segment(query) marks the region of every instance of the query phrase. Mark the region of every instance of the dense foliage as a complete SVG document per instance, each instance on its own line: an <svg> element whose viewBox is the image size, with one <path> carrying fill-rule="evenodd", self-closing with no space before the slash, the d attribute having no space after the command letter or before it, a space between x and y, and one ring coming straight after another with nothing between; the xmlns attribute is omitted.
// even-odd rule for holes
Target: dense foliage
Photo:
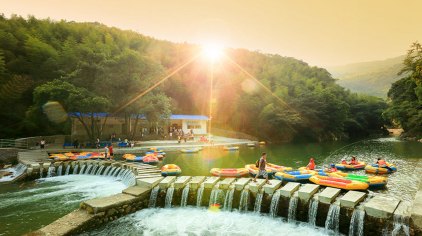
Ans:
<svg viewBox="0 0 422 236"><path fill-rule="evenodd" d="M152 124L168 116L171 111L176 114L200 114L209 115L209 107L212 103L212 122L215 127L239 131L272 141L323 140L362 136L379 131L383 124L381 114L386 105L381 99L353 94L338 85L325 69L314 67L296 59L238 49L226 50L227 58L213 65L201 59L197 59L173 75L156 89L127 106L123 106L134 97L160 80L168 73L198 53L199 49L196 45L178 44L157 40L129 31L124 31L95 23L56 22L49 20L38 20L32 17L25 19L15 16L7 20L3 15L0 19L0 98L3 110L0 114L0 137L10 137L40 135L69 132L69 125L51 122L44 106L50 101L58 101L66 113L79 111L88 114L103 112L124 116L139 113L145 114ZM87 123L86 130L90 136L100 135L103 124L94 127ZM210 87L214 93L210 102ZM238 68L243 68L249 75Z"/></svg>
<svg viewBox="0 0 422 236"><path fill-rule="evenodd" d="M414 43L408 52L403 62L404 66L400 73L401 74L406 74L407 76L394 83L388 93L388 97L390 101L389 107L384 114L385 117L398 123L405 131L405 135L422 137L422 45L419 43Z"/></svg>

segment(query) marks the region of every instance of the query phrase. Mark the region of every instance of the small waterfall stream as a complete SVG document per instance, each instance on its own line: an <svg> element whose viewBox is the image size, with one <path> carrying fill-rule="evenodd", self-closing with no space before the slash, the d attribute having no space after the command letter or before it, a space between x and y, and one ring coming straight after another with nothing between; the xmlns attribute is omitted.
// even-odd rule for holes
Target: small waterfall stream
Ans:
<svg viewBox="0 0 422 236"><path fill-rule="evenodd" d="M79 173L80 174L84 174L84 171L86 167L86 164L83 164Z"/></svg>
<svg viewBox="0 0 422 236"><path fill-rule="evenodd" d="M356 208L353 212L350 223L349 230L349 236L363 236L364 223L365 211L357 209Z"/></svg>
<svg viewBox="0 0 422 236"><path fill-rule="evenodd" d="M189 184L187 184L183 190L181 200L181 207L185 207L187 206L187 202L189 194Z"/></svg>
<svg viewBox="0 0 422 236"><path fill-rule="evenodd" d="M239 205L239 210L242 211L246 211L248 210L249 202L249 189L243 189L241 193L241 195Z"/></svg>
<svg viewBox="0 0 422 236"><path fill-rule="evenodd" d="M107 166L103 174L103 176L108 176L108 174L111 168L111 166Z"/></svg>
<svg viewBox="0 0 422 236"><path fill-rule="evenodd" d="M42 166L40 168L40 178L43 178L43 172L44 170Z"/></svg>
<svg viewBox="0 0 422 236"><path fill-rule="evenodd" d="M101 173L105 166L103 165L102 164L96 172L95 175L101 175Z"/></svg>
<svg viewBox="0 0 422 236"><path fill-rule="evenodd" d="M92 167L93 167L92 163L91 165L90 163L83 174L89 174Z"/></svg>
<svg viewBox="0 0 422 236"><path fill-rule="evenodd" d="M232 209L233 198L235 189L234 188L230 188L232 189L228 190L228 193L226 193L224 204L224 208L222 209L229 211L233 210Z"/></svg>
<svg viewBox="0 0 422 236"><path fill-rule="evenodd" d="M57 176L61 176L62 174L63 165L60 165L57 170Z"/></svg>
<svg viewBox="0 0 422 236"><path fill-rule="evenodd" d="M261 208L263 197L264 194L262 193L257 193L254 206L254 212L256 213L260 213L261 209Z"/></svg>
<svg viewBox="0 0 422 236"><path fill-rule="evenodd" d="M55 174L55 167L54 166L50 166L48 169L47 175L46 178L49 178L54 176Z"/></svg>
<svg viewBox="0 0 422 236"><path fill-rule="evenodd" d="M117 167L112 167L107 176L114 176L114 173Z"/></svg>
<svg viewBox="0 0 422 236"><path fill-rule="evenodd" d="M91 175L95 175L96 172L99 166L97 163L96 165L94 165L92 169L89 173Z"/></svg>
<svg viewBox="0 0 422 236"><path fill-rule="evenodd" d="M296 214L298 202L298 198L296 197L291 197L289 202L288 215L288 222L295 222L296 220Z"/></svg>
<svg viewBox="0 0 422 236"><path fill-rule="evenodd" d="M398 234L402 231L404 234L404 235L408 236L410 235L409 222L409 217L404 216L395 214L393 218L394 222L393 227L394 227L392 231L392 236L396 236L401 234Z"/></svg>
<svg viewBox="0 0 422 236"><path fill-rule="evenodd" d="M152 189L154 190L151 191L150 200L149 198L149 203L148 207L150 208L154 208L156 204L157 197L160 190L160 187L158 186Z"/></svg>
<svg viewBox="0 0 422 236"><path fill-rule="evenodd" d="M271 217L276 217L278 212L277 213L278 209L278 204L280 199L280 195L281 195L280 191L277 191L273 194L270 206L270 210L269 213Z"/></svg>
<svg viewBox="0 0 422 236"><path fill-rule="evenodd" d="M339 220L340 206L337 204L333 204L335 203L331 204L328 212L327 217L325 224L325 229L328 230L332 230L337 234L339 231Z"/></svg>
<svg viewBox="0 0 422 236"><path fill-rule="evenodd" d="M69 164L68 164L65 171L65 175L69 175L71 165Z"/></svg>
<svg viewBox="0 0 422 236"><path fill-rule="evenodd" d="M223 190L219 189L217 185L216 188L215 186L211 192L210 196L209 203L210 206L218 203L218 200L221 193L223 193Z"/></svg>
<svg viewBox="0 0 422 236"><path fill-rule="evenodd" d="M172 201L173 199L174 187L171 187L167 189L165 200L165 208L171 208Z"/></svg>
<svg viewBox="0 0 422 236"><path fill-rule="evenodd" d="M197 197L196 206L199 207L201 206L202 200L204 189L204 184L201 184L200 188L198 188L197 193Z"/></svg>
<svg viewBox="0 0 422 236"><path fill-rule="evenodd" d="M308 222L311 226L315 227L316 225L316 221L318 206L319 201L318 200L313 198L310 203L309 207L308 216Z"/></svg>
<svg viewBox="0 0 422 236"><path fill-rule="evenodd" d="M77 174L78 173L78 169L79 165L75 165L73 169L73 174Z"/></svg>

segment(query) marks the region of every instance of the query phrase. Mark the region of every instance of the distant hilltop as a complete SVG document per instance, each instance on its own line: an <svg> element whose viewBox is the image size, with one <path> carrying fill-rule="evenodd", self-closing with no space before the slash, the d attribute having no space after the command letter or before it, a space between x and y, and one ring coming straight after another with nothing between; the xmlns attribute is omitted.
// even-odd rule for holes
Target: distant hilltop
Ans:
<svg viewBox="0 0 422 236"><path fill-rule="evenodd" d="M405 55L384 60L356 63L332 67L328 67L327 70L331 73L334 78L338 79L337 83L342 86L349 89L353 92L357 92L379 97L386 98L392 83L405 76L396 74L402 69Z"/></svg>

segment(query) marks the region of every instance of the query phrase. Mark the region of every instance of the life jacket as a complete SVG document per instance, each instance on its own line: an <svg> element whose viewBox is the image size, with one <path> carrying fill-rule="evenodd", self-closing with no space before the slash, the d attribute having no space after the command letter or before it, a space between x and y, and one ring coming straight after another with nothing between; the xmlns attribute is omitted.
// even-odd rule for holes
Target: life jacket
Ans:
<svg viewBox="0 0 422 236"><path fill-rule="evenodd" d="M353 165L357 165L358 163L358 161L356 160L351 160L350 164Z"/></svg>
<svg viewBox="0 0 422 236"><path fill-rule="evenodd" d="M315 169L315 163L312 161L311 160L307 166L308 169L313 170Z"/></svg>
<svg viewBox="0 0 422 236"><path fill-rule="evenodd" d="M332 172L336 172L337 170L337 168L335 167L331 167L329 171Z"/></svg>
<svg viewBox="0 0 422 236"><path fill-rule="evenodd" d="M346 160L342 160L341 164L347 164L347 161Z"/></svg>

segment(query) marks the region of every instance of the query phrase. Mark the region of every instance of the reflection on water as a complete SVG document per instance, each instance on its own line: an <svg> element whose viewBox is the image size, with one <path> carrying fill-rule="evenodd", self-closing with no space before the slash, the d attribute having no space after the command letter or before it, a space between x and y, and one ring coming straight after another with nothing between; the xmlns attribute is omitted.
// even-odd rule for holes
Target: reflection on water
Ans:
<svg viewBox="0 0 422 236"><path fill-rule="evenodd" d="M295 224L283 222L278 218L272 218L252 213L227 212L223 211L217 212L211 212L201 208L188 208L160 209L146 209L121 218L85 235L205 235L203 236L212 235L267 235L270 229L272 235L289 235L293 236L312 235L329 235L323 229L319 228L309 227L306 223L300 224Z"/></svg>
<svg viewBox="0 0 422 236"><path fill-rule="evenodd" d="M84 175L69 175L49 178L28 182L18 185L2 185L0 189L0 235L18 235L35 230L43 226L48 224L78 207L80 202L88 199L115 194L121 192L126 186L112 178Z"/></svg>

